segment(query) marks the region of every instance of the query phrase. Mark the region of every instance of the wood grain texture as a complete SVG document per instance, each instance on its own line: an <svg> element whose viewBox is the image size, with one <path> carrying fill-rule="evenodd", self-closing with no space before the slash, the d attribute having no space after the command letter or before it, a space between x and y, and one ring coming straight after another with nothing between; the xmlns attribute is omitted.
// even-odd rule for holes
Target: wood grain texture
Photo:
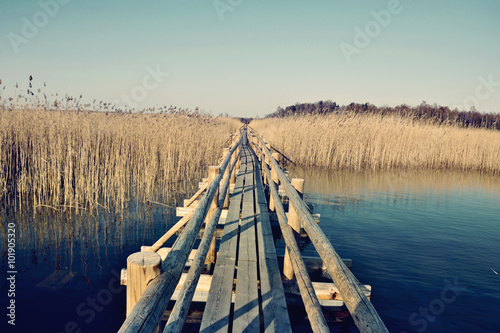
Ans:
<svg viewBox="0 0 500 333"><path fill-rule="evenodd" d="M247 146L243 146L242 150L246 158L246 171L244 181L244 189L241 212L240 229L239 252L237 265L236 288L233 328L236 332L255 332L259 330L260 321L259 310L258 276L257 263L255 221L254 196L254 162L250 150Z"/></svg>
<svg viewBox="0 0 500 333"><path fill-rule="evenodd" d="M128 316L139 299L146 289L149 282L161 273L161 258L159 254L152 252L138 252L131 255L127 258L127 280L126 303L126 311Z"/></svg>
<svg viewBox="0 0 500 333"><path fill-rule="evenodd" d="M212 283L206 305L201 325L200 331L205 332L224 332L228 330L230 317L234 274L236 259L241 202L243 197L243 188L246 169L246 159L243 155L239 157L245 160L240 166L236 179L234 192L230 199L230 203L221 241L217 260L213 276Z"/></svg>
<svg viewBox="0 0 500 333"><path fill-rule="evenodd" d="M255 171L256 221L257 235L259 242L259 258L260 280L263 317L264 332L291 332L291 326L287 308L285 296L278 264L273 236L271 228L265 195L263 188L260 168L256 166Z"/></svg>

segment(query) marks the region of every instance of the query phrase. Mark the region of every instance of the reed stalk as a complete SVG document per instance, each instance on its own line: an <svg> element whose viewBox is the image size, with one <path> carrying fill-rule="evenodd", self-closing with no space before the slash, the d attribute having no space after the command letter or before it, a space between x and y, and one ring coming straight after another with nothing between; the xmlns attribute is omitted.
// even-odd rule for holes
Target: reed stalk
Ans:
<svg viewBox="0 0 500 333"><path fill-rule="evenodd" d="M339 114L331 114L326 116L312 115L282 118L270 118L252 121L250 125L274 146L295 162L304 166L315 166L332 170L355 170L429 169L448 170L477 171L493 174L500 174L500 131L483 129L461 128L450 125L435 125L412 119L398 116Z"/></svg>

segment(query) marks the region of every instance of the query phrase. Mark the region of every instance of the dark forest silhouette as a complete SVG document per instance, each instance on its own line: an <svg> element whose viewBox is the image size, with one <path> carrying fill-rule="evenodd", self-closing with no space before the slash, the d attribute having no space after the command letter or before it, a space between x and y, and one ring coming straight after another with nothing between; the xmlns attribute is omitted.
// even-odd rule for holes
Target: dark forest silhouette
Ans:
<svg viewBox="0 0 500 333"><path fill-rule="evenodd" d="M284 117L306 115L326 115L336 113L370 114L393 115L426 121L438 125L444 124L457 125L461 127L483 128L500 130L500 114L486 113L480 113L473 108L469 111L458 111L457 109L451 110L448 106L430 105L424 102L415 107L409 106L404 104L393 107L384 106L378 107L369 103L360 104L355 102L345 106L341 106L336 103L329 100L330 101L321 101L314 103L298 103L284 108L278 107L276 111L266 116L266 118L273 117L279 118Z"/></svg>

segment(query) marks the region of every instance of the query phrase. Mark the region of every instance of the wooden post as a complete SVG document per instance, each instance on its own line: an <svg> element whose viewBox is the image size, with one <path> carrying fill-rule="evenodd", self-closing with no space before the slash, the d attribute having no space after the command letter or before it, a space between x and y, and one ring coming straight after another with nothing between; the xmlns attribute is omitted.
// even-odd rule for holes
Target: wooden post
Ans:
<svg viewBox="0 0 500 333"><path fill-rule="evenodd" d="M231 173L230 178L230 184L235 184L236 176L237 170L236 172L237 167L235 166ZM238 154L236 150L232 155L230 161L229 166L232 166L238 156ZM228 195L229 195L229 190L228 193L227 191Z"/></svg>
<svg viewBox="0 0 500 333"><path fill-rule="evenodd" d="M205 219L205 223L207 224L214 212L218 208L219 194L219 190L218 188L211 203ZM215 263L216 255L216 238L214 234L214 236L208 252L205 262L205 264L211 263ZM219 173L220 167L218 166L210 166L209 168L208 183L210 183L216 178Z"/></svg>
<svg viewBox="0 0 500 333"><path fill-rule="evenodd" d="M264 156L264 164L265 162L270 169L271 167L271 162L269 156L265 155ZM264 145L270 152L271 148L270 143L264 142L263 149L264 152ZM264 181L266 185L268 185L270 184L270 180L267 177L267 175L264 175Z"/></svg>
<svg viewBox="0 0 500 333"><path fill-rule="evenodd" d="M233 173L234 180L233 183L235 183L236 176L241 164L241 162L240 149L238 148L236 152L237 156L237 161L234 172Z"/></svg>
<svg viewBox="0 0 500 333"><path fill-rule="evenodd" d="M288 223L294 231L296 242L300 233L301 225L300 220L296 212L291 203L289 203ZM284 260L283 273L286 279L291 280L293 279L294 275L293 269L289 254L288 249L285 249L285 255ZM302 199L304 190L304 179L295 178L291 180L291 184L297 191Z"/></svg>
<svg viewBox="0 0 500 333"><path fill-rule="evenodd" d="M254 145L257 145L258 143L258 138L255 136L253 136L253 141ZM259 161L260 161L260 157L262 156L258 156Z"/></svg>
<svg viewBox="0 0 500 333"><path fill-rule="evenodd" d="M271 168L271 161L268 155L265 155L265 159L266 163L270 166L268 167ZM269 143L265 142L265 145L268 150L271 151L271 145Z"/></svg>
<svg viewBox="0 0 500 333"><path fill-rule="evenodd" d="M263 144L259 139L258 143L261 150L260 159L261 165L260 163L261 173L263 175L264 183L266 178L266 173L264 171L265 156L263 148Z"/></svg>
<svg viewBox="0 0 500 333"><path fill-rule="evenodd" d="M224 200L224 208L227 208L229 204L229 191L227 191ZM223 179L225 179L229 174L231 172L230 167L232 164L230 163L228 167L226 169L223 176ZM223 151L223 158L225 159L226 157L229 152L229 148L224 148ZM220 187L219 193L221 192L221 188ZM222 182L221 185L219 186L222 186Z"/></svg>
<svg viewBox="0 0 500 333"><path fill-rule="evenodd" d="M161 273L161 258L158 253L146 251L148 252L138 252L131 255L127 258L127 277L126 300L126 315L128 316L139 299L145 290L149 282Z"/></svg>
<svg viewBox="0 0 500 333"><path fill-rule="evenodd" d="M275 183L277 187L278 185L279 187L279 180L278 176L277 171L274 164L270 162L271 166L271 181ZM269 207L271 211L274 211L275 209L275 205L273 196L270 196ZM279 154L277 153L273 153L272 156L272 158L277 160L279 158Z"/></svg>

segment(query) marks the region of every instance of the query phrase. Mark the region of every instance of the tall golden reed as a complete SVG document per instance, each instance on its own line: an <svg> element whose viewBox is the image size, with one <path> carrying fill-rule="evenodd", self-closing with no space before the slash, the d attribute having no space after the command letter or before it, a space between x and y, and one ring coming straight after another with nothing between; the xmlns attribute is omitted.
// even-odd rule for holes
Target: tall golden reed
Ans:
<svg viewBox="0 0 500 333"><path fill-rule="evenodd" d="M202 175L208 165L216 164L229 137L240 125L236 119L174 114L134 114L16 109L12 111L0 110L0 198L11 200L15 193L16 203L28 200L35 207L45 207L57 209L86 209L122 207L131 199L142 201L155 200L159 197L168 198L169 194Z"/></svg>
<svg viewBox="0 0 500 333"><path fill-rule="evenodd" d="M438 126L397 116L333 114L326 116L307 116L256 120L249 124L273 145L294 161L305 166L315 166L335 170L345 169L356 170L388 170L396 168L407 169L419 168L434 169L474 170L494 174L500 174L500 131L467 128L459 128L451 126Z"/></svg>

